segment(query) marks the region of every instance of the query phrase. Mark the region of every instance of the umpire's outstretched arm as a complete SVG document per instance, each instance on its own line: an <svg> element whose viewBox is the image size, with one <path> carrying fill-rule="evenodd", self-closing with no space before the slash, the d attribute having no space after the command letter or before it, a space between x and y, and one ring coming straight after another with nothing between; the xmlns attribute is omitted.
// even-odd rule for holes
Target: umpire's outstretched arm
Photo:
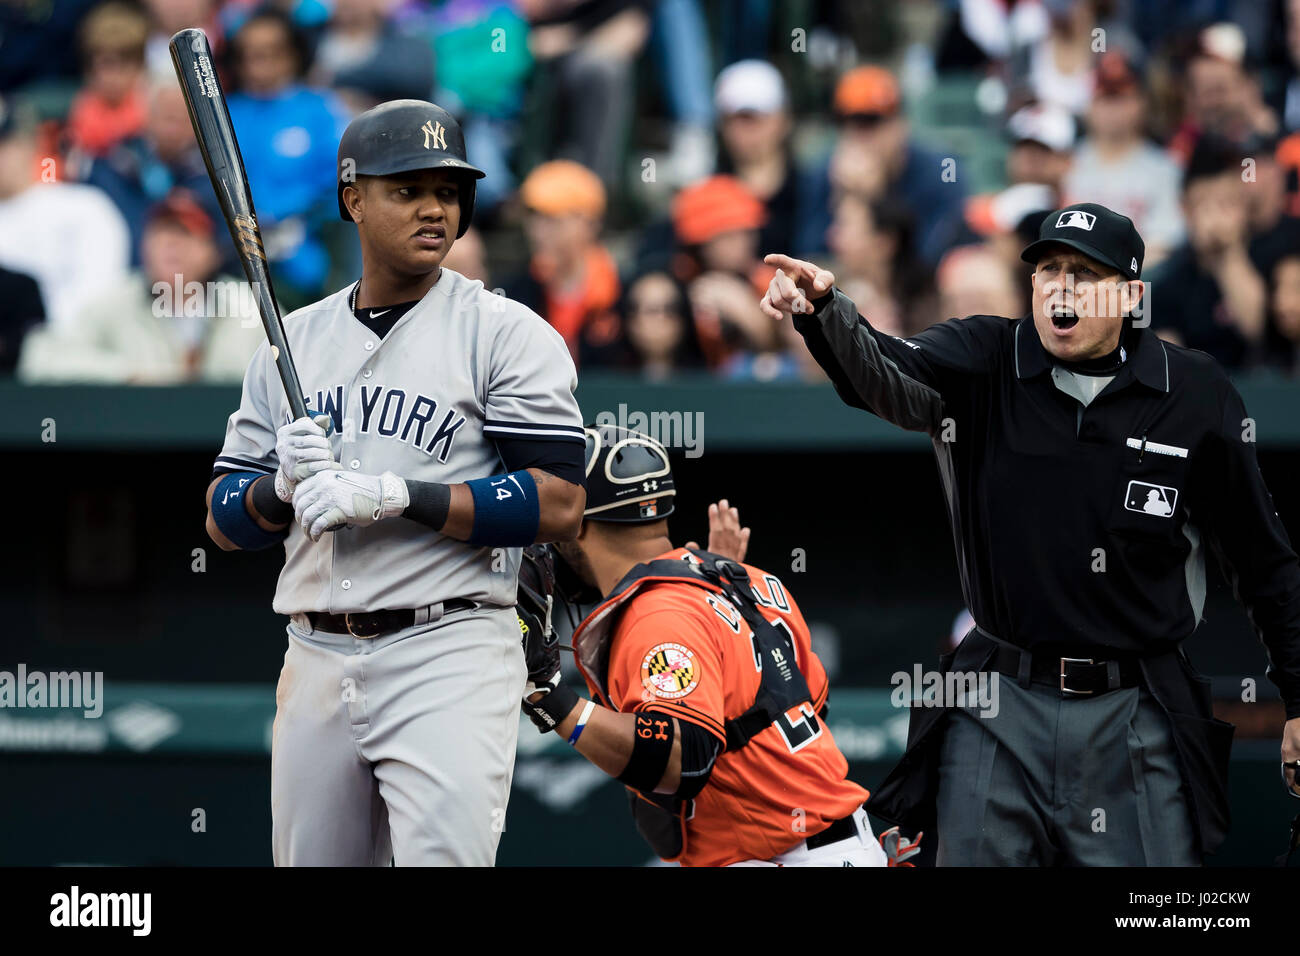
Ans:
<svg viewBox="0 0 1300 956"><path fill-rule="evenodd" d="M851 300L835 288L833 274L809 262L775 254L766 256L765 261L779 269L760 305L767 314L776 319L792 318L814 358L829 375L839 395L847 404L866 410L904 429L934 433L939 429L945 404L956 407L976 381L991 371L997 359L998 331L1008 323L1004 318L981 316L943 322L906 341L876 330L859 313Z"/></svg>

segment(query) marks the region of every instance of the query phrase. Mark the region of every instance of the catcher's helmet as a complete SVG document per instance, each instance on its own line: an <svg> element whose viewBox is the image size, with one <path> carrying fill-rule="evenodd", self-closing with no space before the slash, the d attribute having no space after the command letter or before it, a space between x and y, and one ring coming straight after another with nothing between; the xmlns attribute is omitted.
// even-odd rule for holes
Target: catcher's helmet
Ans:
<svg viewBox="0 0 1300 956"><path fill-rule="evenodd" d="M587 501L584 519L629 524L646 524L661 520L672 514L675 488L667 453L661 444L643 433L611 425L588 425L584 429L586 439L585 462ZM519 581L519 605L544 620L543 609L550 607L554 594L571 612L575 606L599 602L603 596L593 585L586 583L552 545L533 545L523 550Z"/></svg>
<svg viewBox="0 0 1300 956"><path fill-rule="evenodd" d="M586 439L585 463L587 500L584 516L591 520L625 523L648 523L660 520L672 514L675 489L667 452L660 443L642 433L612 425L589 425L584 428Z"/></svg>
<svg viewBox="0 0 1300 956"><path fill-rule="evenodd" d="M340 216L346 221L353 221L343 202L343 187L355 183L358 176L369 175L379 176L424 169L446 169L461 173L460 220L456 238L463 236L472 221L477 180L486 174L467 162L463 131L452 115L433 103L410 98L383 103L357 116L347 127L340 141L337 157L338 203Z"/></svg>

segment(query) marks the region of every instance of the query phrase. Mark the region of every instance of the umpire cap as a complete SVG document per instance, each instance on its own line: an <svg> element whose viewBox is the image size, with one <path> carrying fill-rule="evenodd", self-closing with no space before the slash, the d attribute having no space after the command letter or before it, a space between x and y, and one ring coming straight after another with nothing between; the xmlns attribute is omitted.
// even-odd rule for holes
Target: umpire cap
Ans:
<svg viewBox="0 0 1300 956"><path fill-rule="evenodd" d="M343 189L362 175L380 176L416 170L439 168L461 173L460 220L456 238L463 236L472 221L477 180L486 174L467 162L464 135L459 125L449 112L430 102L404 98L383 103L361 114L351 121L340 140L337 157L338 205L341 219L353 221L343 202Z"/></svg>
<svg viewBox="0 0 1300 956"><path fill-rule="evenodd" d="M1131 219L1096 203L1077 203L1051 213L1042 222L1038 239L1022 250L1021 259L1036 265L1045 248L1053 244L1068 246L1103 264L1110 266L1131 280L1139 279L1144 255L1144 243Z"/></svg>
<svg viewBox="0 0 1300 956"><path fill-rule="evenodd" d="M584 429L586 439L585 462L587 500L584 517L592 520L634 524L655 522L672 514L675 489L667 452L661 444L645 434L614 425L588 425Z"/></svg>

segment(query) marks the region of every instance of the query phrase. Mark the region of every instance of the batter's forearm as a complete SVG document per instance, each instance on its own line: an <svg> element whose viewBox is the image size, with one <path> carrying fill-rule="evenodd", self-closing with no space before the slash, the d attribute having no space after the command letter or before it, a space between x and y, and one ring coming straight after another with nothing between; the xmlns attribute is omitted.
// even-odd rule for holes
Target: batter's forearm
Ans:
<svg viewBox="0 0 1300 956"><path fill-rule="evenodd" d="M259 526L268 531L279 531L287 527L294 517L294 505L282 501L275 493L273 476L265 476L255 480L248 494L245 495L245 507L249 514Z"/></svg>
<svg viewBox="0 0 1300 956"><path fill-rule="evenodd" d="M403 517L422 523L447 536L463 541L469 541L473 535L475 523L475 500L469 485L464 483L447 484L406 479L410 502L402 513ZM534 467L526 471L532 478L536 489L538 516L537 530L530 541L518 541L515 546L541 542L570 539L576 536L585 506L585 489Z"/></svg>
<svg viewBox="0 0 1300 956"><path fill-rule="evenodd" d="M281 534L293 518L293 508L279 500L274 491L273 477L237 472L220 474L211 481L206 494L207 513L204 526L212 541L225 551L267 548L277 540L282 540ZM223 482L227 486L217 509L213 506L214 498ZM268 495L275 503L266 500Z"/></svg>
<svg viewBox="0 0 1300 956"><path fill-rule="evenodd" d="M409 497L409 503L402 513L403 517L425 525L449 537L464 541L469 539L473 531L474 508L473 496L465 483L451 484L405 479Z"/></svg>
<svg viewBox="0 0 1300 956"><path fill-rule="evenodd" d="M409 498L409 503L402 513L403 517L423 524L446 535L463 541L469 539L473 523L473 501L467 485L462 484L451 484L405 479Z"/></svg>
<svg viewBox="0 0 1300 956"><path fill-rule="evenodd" d="M533 476L539 495L539 524L536 543L570 540L576 537L580 528L585 507L586 495L584 488L537 468L528 468L528 473Z"/></svg>

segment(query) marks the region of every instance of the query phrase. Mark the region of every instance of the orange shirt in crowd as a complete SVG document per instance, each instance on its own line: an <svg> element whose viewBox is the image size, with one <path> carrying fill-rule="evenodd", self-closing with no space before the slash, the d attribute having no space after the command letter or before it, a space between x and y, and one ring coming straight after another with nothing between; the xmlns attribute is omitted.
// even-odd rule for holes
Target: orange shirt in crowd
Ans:
<svg viewBox="0 0 1300 956"><path fill-rule="evenodd" d="M546 319L564 338L574 359L578 362L580 341L584 336L590 345L605 346L618 337L619 323L614 311L620 292L617 266L612 256L603 246L593 245L586 253L583 280L572 289L561 292L551 284L549 272L542 257L535 257L532 266L533 276L544 286L546 297Z"/></svg>
<svg viewBox="0 0 1300 956"><path fill-rule="evenodd" d="M143 131L147 120L146 97L141 89L136 89L119 103L112 104L93 92L83 90L74 100L69 113L67 128L71 145L97 156L102 156L113 146Z"/></svg>
<svg viewBox="0 0 1300 956"><path fill-rule="evenodd" d="M685 849L678 859L683 865L722 865L749 859L770 859L850 814L870 795L865 789L847 779L848 764L817 712L826 702L829 690L826 672L812 649L809 630L795 602L775 576L746 565L752 583L766 605L760 610L768 620L784 624L792 634L798 668L806 679L812 698L787 713L796 743L792 745L780 723L768 726L737 751L721 753L686 825ZM721 595L691 584L663 581L646 584L623 608L610 642L607 704L622 712L648 712L670 715L703 728L726 744L725 719L738 717L753 705L760 683L751 631L736 608ZM658 559L682 559L690 552L676 548Z"/></svg>

